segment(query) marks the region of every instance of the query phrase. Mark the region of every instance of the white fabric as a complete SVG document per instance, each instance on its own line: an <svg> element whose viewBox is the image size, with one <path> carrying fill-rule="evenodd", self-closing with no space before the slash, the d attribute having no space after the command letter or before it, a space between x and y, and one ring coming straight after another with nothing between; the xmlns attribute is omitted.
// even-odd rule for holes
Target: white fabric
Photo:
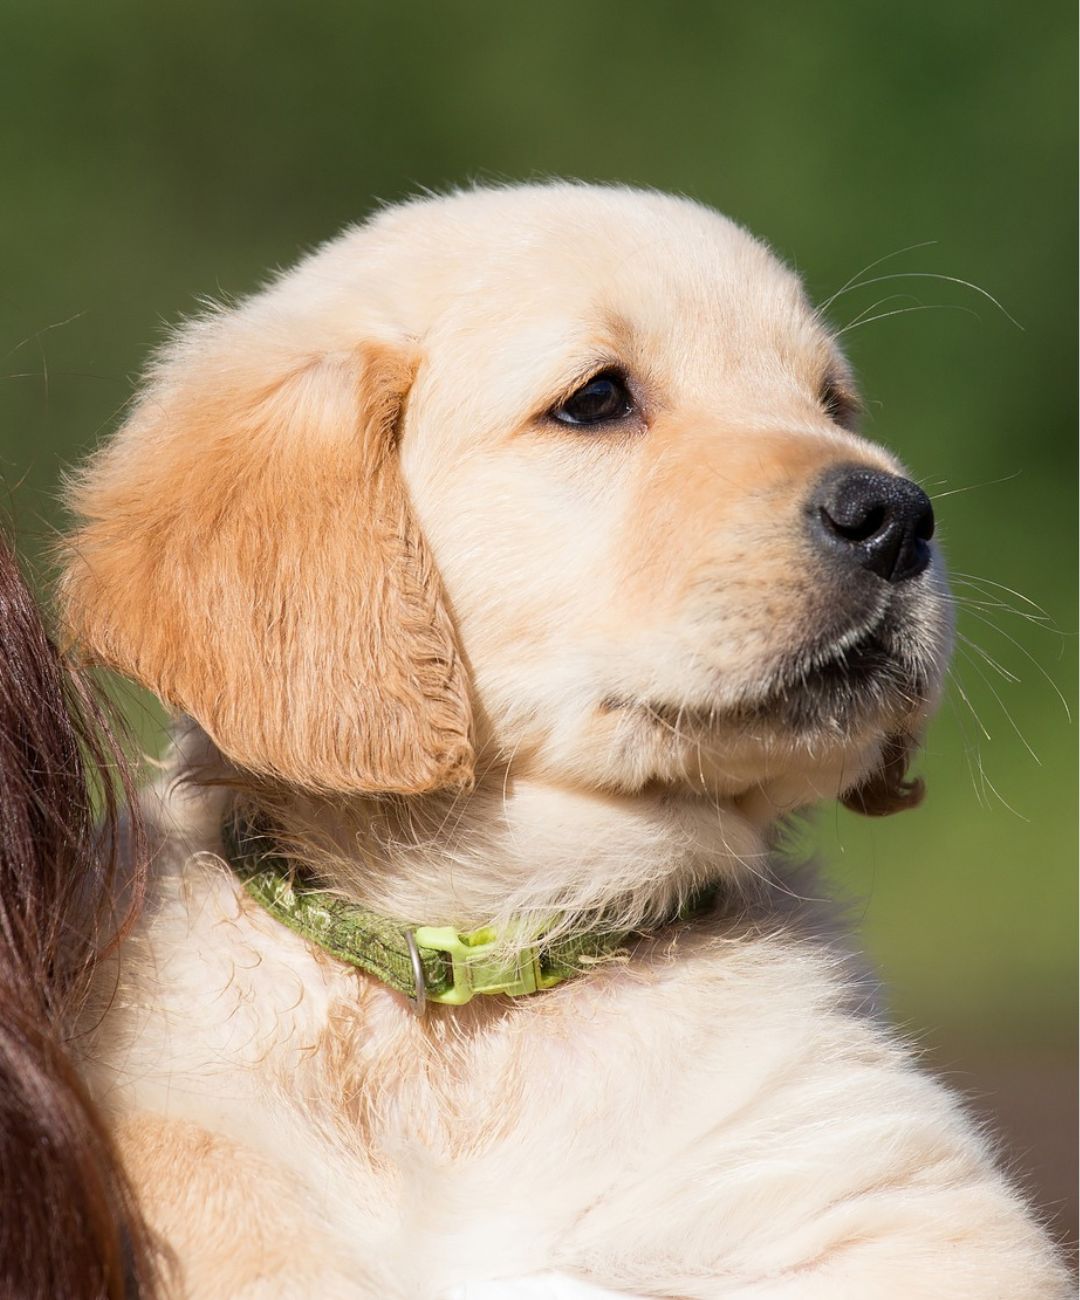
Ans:
<svg viewBox="0 0 1080 1300"><path fill-rule="evenodd" d="M582 1281L564 1273L544 1273L527 1277L490 1280L460 1284L445 1294L444 1300L645 1300L625 1292L617 1292Z"/></svg>

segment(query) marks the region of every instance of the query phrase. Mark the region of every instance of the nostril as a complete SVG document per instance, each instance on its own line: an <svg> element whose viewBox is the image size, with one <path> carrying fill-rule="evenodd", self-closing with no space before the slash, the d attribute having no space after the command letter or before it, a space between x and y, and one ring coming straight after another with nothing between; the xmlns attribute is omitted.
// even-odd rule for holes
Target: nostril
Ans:
<svg viewBox="0 0 1080 1300"><path fill-rule="evenodd" d="M841 537L851 541L858 542L868 540L881 531L887 520L887 511L884 505L875 505L866 510L861 518L853 521L835 518L826 506L821 507L820 513L825 526Z"/></svg>

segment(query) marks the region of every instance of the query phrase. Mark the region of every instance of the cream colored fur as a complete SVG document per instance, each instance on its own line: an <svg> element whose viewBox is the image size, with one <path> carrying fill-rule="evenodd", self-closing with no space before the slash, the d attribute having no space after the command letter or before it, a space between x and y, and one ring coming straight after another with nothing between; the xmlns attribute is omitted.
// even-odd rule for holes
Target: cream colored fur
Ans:
<svg viewBox="0 0 1080 1300"><path fill-rule="evenodd" d="M916 581L846 606L806 539L805 501L815 479L838 463L898 471L895 460L831 418L824 391L851 405L848 367L793 276L743 230L689 201L625 190L556 185L475 192L393 208L328 245L248 302L188 326L163 353L129 422L80 479L65 598L71 627L91 654L133 675L190 716L146 805L158 844L149 905L91 1008L84 1067L115 1128L150 1218L178 1256L181 1294L196 1297L436 1297L463 1282L559 1269L616 1290L662 1297L821 1300L1064 1296L1068 1281L1042 1228L996 1168L987 1138L868 1009L873 996L821 909L773 850L784 814L879 782L918 738L939 690L950 638L940 561ZM329 886L404 921L469 926L515 919L565 930L606 918L651 929L700 883L721 881L725 904L691 927L655 929L621 959L538 997L432 1009L421 1022L401 996L317 951L248 902L219 858L221 819L237 797L272 816L284 846ZM804 688L785 665L827 659L889 615L903 623L905 670L846 714L802 722L774 702ZM546 413L593 373L616 364L632 378L636 411L615 431L569 429Z"/></svg>

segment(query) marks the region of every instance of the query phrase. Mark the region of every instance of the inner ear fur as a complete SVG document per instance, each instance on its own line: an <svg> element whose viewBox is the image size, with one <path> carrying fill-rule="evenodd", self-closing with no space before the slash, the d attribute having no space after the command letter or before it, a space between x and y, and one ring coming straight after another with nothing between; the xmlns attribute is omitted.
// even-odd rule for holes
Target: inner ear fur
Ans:
<svg viewBox="0 0 1080 1300"><path fill-rule="evenodd" d="M925 784L922 778L907 779L908 768L917 748L916 739L906 735L893 735L886 740L879 763L861 782L842 797L842 803L852 811L868 816L885 816L920 806L925 795Z"/></svg>
<svg viewBox="0 0 1080 1300"><path fill-rule="evenodd" d="M438 576L409 505L395 446L400 414L416 361L385 344L304 360L282 375L259 377L219 365L200 379L183 353L164 367L122 430L73 483L69 501L82 523L67 541L61 600L68 627L89 658L130 676L200 723L226 756L247 771L314 791L417 793L471 782L473 766L467 682Z"/></svg>

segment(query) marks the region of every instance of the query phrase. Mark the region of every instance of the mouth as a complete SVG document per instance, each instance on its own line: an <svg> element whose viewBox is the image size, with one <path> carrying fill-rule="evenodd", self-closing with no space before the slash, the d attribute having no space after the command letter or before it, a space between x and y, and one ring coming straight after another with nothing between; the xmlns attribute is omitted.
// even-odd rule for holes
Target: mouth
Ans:
<svg viewBox="0 0 1080 1300"><path fill-rule="evenodd" d="M603 712L626 711L675 735L696 737L701 743L777 747L815 752L821 743L845 745L870 736L903 732L927 717L937 698L951 639L947 608L921 591L917 599L893 600L875 609L843 610L841 595L811 611L817 634L803 637L759 662L758 670L739 682L719 673L702 683L704 698L679 700L613 695L602 701Z"/></svg>
<svg viewBox="0 0 1080 1300"><path fill-rule="evenodd" d="M761 691L738 709L746 720L772 723L792 732L847 732L876 718L912 710L926 695L926 685L916 661L896 631L883 620L851 639L830 646L799 650L781 661Z"/></svg>
<svg viewBox="0 0 1080 1300"><path fill-rule="evenodd" d="M604 701L603 710L642 709L653 719L674 729L687 728L713 732L718 725L784 736L787 740L846 735L909 713L923 702L928 690L919 658L901 635L881 621L852 639L801 648L776 662L770 672L740 697L720 707L696 708L656 701L644 702L612 697Z"/></svg>

